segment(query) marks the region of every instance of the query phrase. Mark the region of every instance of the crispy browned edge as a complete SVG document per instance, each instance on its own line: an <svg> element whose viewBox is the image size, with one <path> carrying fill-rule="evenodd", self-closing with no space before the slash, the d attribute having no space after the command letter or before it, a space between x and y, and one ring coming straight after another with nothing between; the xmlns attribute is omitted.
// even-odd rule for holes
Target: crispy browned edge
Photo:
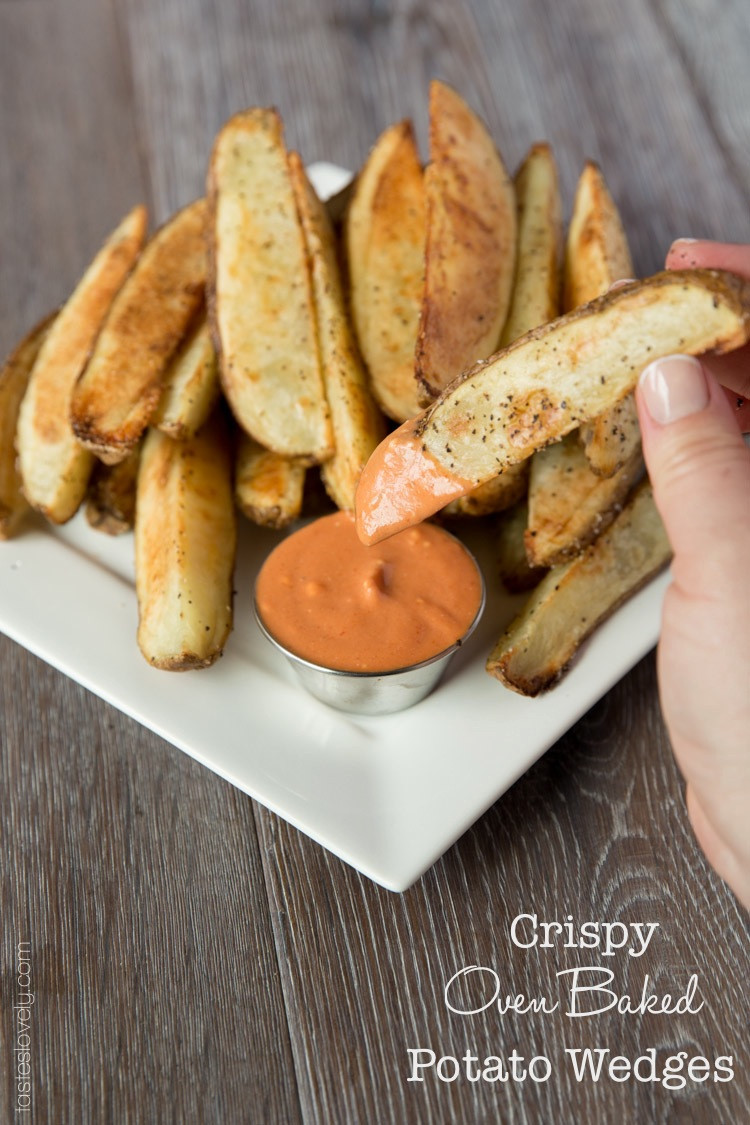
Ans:
<svg viewBox="0 0 750 1125"><path fill-rule="evenodd" d="M38 321L15 346L0 366L0 383L16 369L23 352L27 349L31 349L33 353L26 372L26 386L35 361L47 332L61 310L57 308ZM30 507L26 501L22 499L22 507L17 510L10 509L0 501L0 541L11 536L18 520ZM18 399L14 429L17 423L17 417L23 394ZM16 468L16 479L20 482ZM15 437L12 442L15 448Z"/></svg>
<svg viewBox="0 0 750 1125"><path fill-rule="evenodd" d="M515 350L554 332L577 320L587 318L605 310L625 293L644 286L653 289L672 287L683 279L687 281L700 281L709 293L714 293L716 302L720 298L733 308L738 318L746 327L746 334L750 337L750 280L724 270L700 269L664 270L647 278L619 288L576 308L556 319L534 329L500 351L474 365L458 376L415 421L415 437L420 438L429 427L432 417L442 406L446 399L466 381ZM717 348L715 354L722 354L722 348Z"/></svg>
<svg viewBox="0 0 750 1125"><path fill-rule="evenodd" d="M75 414L71 416L72 427L76 437L80 442L106 464L116 464L134 448L134 443L131 437L110 433L105 436L100 433L94 420L84 415ZM177 219L179 215L198 201L194 200L175 212L156 229L141 249L141 253L137 256L118 293L122 290L137 266L144 250L163 230ZM141 432L135 440L135 445L139 441L151 415L157 407L161 390L161 384L150 388L146 397L148 405L144 407L145 420ZM185 335L189 334L203 310L203 299L198 302L184 335L175 339L174 346L170 355L165 362L164 369L179 347ZM94 353L99 337L106 327L108 318L105 317L76 383L81 382L85 376L89 361ZM201 298L206 287L201 285Z"/></svg>
<svg viewBox="0 0 750 1125"><path fill-rule="evenodd" d="M140 451L139 445L122 461L109 467L100 462L95 464L88 488L85 511L87 521L92 528L110 536L116 536L133 529L135 521L136 486Z"/></svg>

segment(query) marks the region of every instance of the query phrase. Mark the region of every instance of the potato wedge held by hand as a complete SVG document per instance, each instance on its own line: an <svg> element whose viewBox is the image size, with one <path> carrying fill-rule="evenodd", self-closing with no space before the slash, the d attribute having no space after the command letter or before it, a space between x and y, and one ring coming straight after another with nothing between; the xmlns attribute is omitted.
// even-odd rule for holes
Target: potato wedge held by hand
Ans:
<svg viewBox="0 0 750 1125"><path fill-rule="evenodd" d="M430 163L425 172L427 204L427 235L424 289L416 354L416 371L427 402L432 399L469 366L495 352L508 311L514 274L516 246L516 207L513 185L485 125L454 90L437 80L430 85Z"/></svg>
<svg viewBox="0 0 750 1125"><path fill-rule="evenodd" d="M424 177L410 121L403 121L388 128L377 141L355 181L345 219L345 239L352 315L359 345L370 376L373 393L384 413L402 423L421 409L415 370L415 351L422 299L426 234L426 209Z"/></svg>
<svg viewBox="0 0 750 1125"><path fill-rule="evenodd" d="M233 414L246 433L273 452L306 458L310 463L323 461L333 453L333 435L318 354L312 287L303 234L295 203L280 117L274 109L252 108L237 114L226 123L216 138L209 168L208 191L210 206L209 245L211 260L209 287L209 317L219 358L221 382Z"/></svg>
<svg viewBox="0 0 750 1125"><path fill-rule="evenodd" d="M206 273L205 229L206 205L202 198L178 212L150 239L134 269L114 301L91 356L74 389L71 404L71 423L78 440L107 464L123 460L138 443L159 402L164 374L204 300Z"/></svg>
<svg viewBox="0 0 750 1125"><path fill-rule="evenodd" d="M625 232L616 206L598 165L587 161L578 183L565 251L565 311L603 295L615 281L633 278L633 266ZM581 427L580 437L592 470L607 478L631 459L640 442L640 432L634 398L629 395L591 422Z"/></svg>
<svg viewBox="0 0 750 1125"><path fill-rule="evenodd" d="M30 506L22 491L22 483L16 460L15 439L21 402L25 393L32 368L56 314L52 314L32 329L16 347L0 368L0 540L10 538Z"/></svg>
<svg viewBox="0 0 750 1125"><path fill-rule="evenodd" d="M165 373L161 398L158 407L150 423L178 440L193 436L208 419L220 393L217 361L209 327L206 318L202 316L189 333Z"/></svg>
<svg viewBox="0 0 750 1125"><path fill-rule="evenodd" d="M193 437L179 442L152 428L144 443L138 477L135 532L136 588L139 612L138 643L144 658L155 667L170 670L184 670L211 665L221 654L232 625L232 580L236 546L236 519L232 490L230 445L222 417L217 414Z"/></svg>
<svg viewBox="0 0 750 1125"><path fill-rule="evenodd" d="M472 369L452 385L416 422L416 435L426 452L455 476L478 484L593 418L634 389L641 371L650 361L677 351L697 355L709 350L727 352L750 340L750 283L722 270L666 271L622 287L534 331Z"/></svg>
<svg viewBox="0 0 750 1125"><path fill-rule="evenodd" d="M340 509L353 510L356 487L363 467L385 433L384 420L372 396L348 321L337 261L334 234L324 207L308 180L301 158L294 151L289 157L292 180L310 262L318 343L325 388L330 409L335 449L333 456L321 465L321 478L329 494Z"/></svg>
<svg viewBox="0 0 750 1125"><path fill-rule="evenodd" d="M92 453L81 447L72 429L70 417L71 400L78 379L115 299L137 260L146 234L147 214L144 207L138 206L129 213L104 244L56 319L38 355L21 408L17 441L24 491L29 502L55 523L64 523L75 514L83 498L93 463Z"/></svg>
<svg viewBox="0 0 750 1125"><path fill-rule="evenodd" d="M614 523L579 557L550 571L532 594L519 615L508 627L487 661L487 671L513 690L533 697L550 687L561 678L582 641L620 605L666 565L671 556L669 542L654 503L649 481L643 481Z"/></svg>

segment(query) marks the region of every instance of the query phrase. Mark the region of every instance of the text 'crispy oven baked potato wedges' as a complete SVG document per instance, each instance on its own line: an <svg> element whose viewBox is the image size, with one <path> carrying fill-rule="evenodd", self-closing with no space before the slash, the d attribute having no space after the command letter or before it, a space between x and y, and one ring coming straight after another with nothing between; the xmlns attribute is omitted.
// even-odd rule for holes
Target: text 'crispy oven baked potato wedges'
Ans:
<svg viewBox="0 0 750 1125"><path fill-rule="evenodd" d="M76 382L117 296L137 262L146 235L147 213L143 206L133 209L105 242L56 319L38 355L21 408L17 438L17 445L25 495L31 504L54 522L63 523L75 514L84 496L93 461L92 453L81 447L71 426L70 408Z"/></svg>
<svg viewBox="0 0 750 1125"><path fill-rule="evenodd" d="M209 286L209 313L224 392L237 421L247 433L273 452L307 458L310 463L323 461L333 454L333 435L318 354L311 278L290 175L281 119L274 109L253 108L234 115L219 132L213 149L207 181L210 206L209 247L211 262Z"/></svg>
<svg viewBox="0 0 750 1125"><path fill-rule="evenodd" d="M105 463L113 464L125 458L138 443L160 400L164 373L205 300L206 264L205 238L206 204L201 198L178 212L151 237L133 270L114 301L90 357L73 390L70 412L73 429L79 441Z"/></svg>
<svg viewBox="0 0 750 1125"><path fill-rule="evenodd" d="M318 344L325 389L330 410L335 449L332 457L321 465L321 477L328 493L340 509L353 510L356 487L364 465L385 434L384 420L371 394L349 323L339 272L334 234L326 211L308 180L301 158L294 151L289 157L292 181L310 263Z"/></svg>
<svg viewBox="0 0 750 1125"><path fill-rule="evenodd" d="M155 667L178 671L208 666L220 656L232 626L232 580L236 546L236 515L234 507L230 443L219 412L194 436L178 442L154 428L148 431L142 450L137 487L135 534L136 589L139 615L138 644L145 659Z"/></svg>
<svg viewBox="0 0 750 1125"><path fill-rule="evenodd" d="M633 278L633 265L623 225L618 211L600 169L592 162L587 162L578 182L566 246L564 277L564 312L603 295L615 281ZM603 476L610 476L631 459L640 444L640 432L634 398L631 394L579 430L591 469Z"/></svg>
<svg viewBox="0 0 750 1125"><path fill-rule="evenodd" d="M514 274L516 246L516 209L513 185L496 147L482 121L453 89L435 80L430 85L430 162L425 171L427 207L427 234L424 287L416 353L416 369L425 402L431 400L465 369L496 350L508 311Z"/></svg>
<svg viewBox="0 0 750 1125"><path fill-rule="evenodd" d="M552 686L563 674L581 643L601 622L668 563L671 553L669 543L654 503L649 482L644 481L610 527L577 558L550 571L532 594L519 615L508 627L487 661L488 672L519 693L534 696Z"/></svg>
<svg viewBox="0 0 750 1125"><path fill-rule="evenodd" d="M600 414L634 388L640 373L650 361L675 352L699 354L709 350L731 351L750 339L750 283L722 270L664 271L643 281L626 285L522 337L519 341L466 372L418 420L414 429L426 452L455 476L478 484Z"/></svg>
<svg viewBox="0 0 750 1125"><path fill-rule="evenodd" d="M515 273L509 312L501 337L501 344L505 346L532 329L553 319L560 311L562 220L557 168L550 146L544 142L532 146L514 179L517 207L517 249ZM447 506L446 515L482 515L501 511L519 501L526 493L529 465L521 461Z"/></svg>
<svg viewBox="0 0 750 1125"><path fill-rule="evenodd" d="M421 409L415 372L415 352L423 289L426 230L426 210L424 177L410 121L403 121L383 131L355 180L345 218L345 242L352 317L359 345L370 376L373 394L384 413L400 423L414 416Z"/></svg>
<svg viewBox="0 0 750 1125"><path fill-rule="evenodd" d="M17 463L15 442L20 406L27 387L32 368L56 314L52 314L33 328L15 348L0 368L0 540L10 538L30 506L22 490L22 482Z"/></svg>

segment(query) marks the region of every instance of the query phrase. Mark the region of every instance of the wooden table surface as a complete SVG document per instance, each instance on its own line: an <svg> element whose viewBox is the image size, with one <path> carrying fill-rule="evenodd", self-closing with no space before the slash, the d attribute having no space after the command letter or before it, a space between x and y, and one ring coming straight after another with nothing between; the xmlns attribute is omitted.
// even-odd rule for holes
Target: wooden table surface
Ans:
<svg viewBox="0 0 750 1125"><path fill-rule="evenodd" d="M680 783L659 713L653 654L645 659L577 724L411 890L399 896L377 887L209 771L0 636L0 886L3 939L0 1035L0 1120L19 1121L16 1080L18 941L30 942L33 1120L56 1122L483 1122L737 1122L750 1120L747 915L707 867L688 829ZM411 115L425 152L428 81L437 75L454 84L485 117L512 168L533 140L549 138L559 159L566 212L584 158L599 159L624 214L639 274L657 269L671 238L688 234L750 240L750 82L747 11L741 0L575 0L559 4L384 0L231 0L215 5L199 0L0 0L0 351L66 295L105 234L135 201L146 201L156 222L201 192L212 135L231 112L248 104L277 104L303 157L358 167L382 127ZM496 972L501 994L563 998L560 970L590 963L612 967L615 991L639 996L647 973L655 992L682 995L694 973L703 1005L699 1012L571 1018L558 1011L458 1014L445 1005L445 985L463 966L483 966L470 1000L451 990L454 1009L491 1000ZM547 921L656 922L660 927L643 957L602 957L602 950L516 948L508 931L519 914ZM680 1050L710 1059L707 1082L577 1081L566 1048L605 1048L633 1059L656 1047L658 1063ZM440 1081L433 1069L410 1083L410 1047L448 1055L549 1057L549 1081ZM714 1081L714 1059L733 1056L734 1080Z"/></svg>

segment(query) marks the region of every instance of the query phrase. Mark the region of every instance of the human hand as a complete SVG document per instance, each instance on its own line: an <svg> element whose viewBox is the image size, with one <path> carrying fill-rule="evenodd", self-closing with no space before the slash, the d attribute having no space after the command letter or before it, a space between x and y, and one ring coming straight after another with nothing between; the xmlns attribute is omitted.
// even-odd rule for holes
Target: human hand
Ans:
<svg viewBox="0 0 750 1125"><path fill-rule="evenodd" d="M646 461L656 501L673 548L672 581L666 593L657 662L662 710L678 764L687 782L686 797L689 818L698 841L708 860L744 904L750 909L750 587L747 576L750 559L750 453L741 436L741 423L750 419L748 404L737 407L738 396L750 396L750 347L721 358L674 356L651 363L641 376L636 395ZM707 267L728 269L750 279L750 247L680 239L667 256L667 268Z"/></svg>

